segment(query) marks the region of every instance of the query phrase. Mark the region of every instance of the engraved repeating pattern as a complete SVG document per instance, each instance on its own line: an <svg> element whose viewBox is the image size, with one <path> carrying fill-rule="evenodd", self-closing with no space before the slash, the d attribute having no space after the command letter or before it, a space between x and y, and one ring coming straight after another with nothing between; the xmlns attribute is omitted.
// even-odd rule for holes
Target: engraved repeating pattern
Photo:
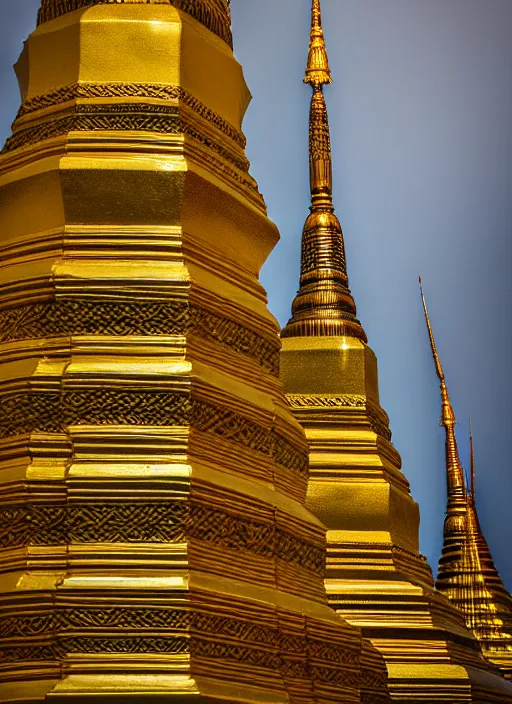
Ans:
<svg viewBox="0 0 512 704"><path fill-rule="evenodd" d="M328 114L322 90L316 89L312 97L310 113L310 130L309 134L310 154L310 158L314 161L320 161L330 163L331 159L331 147L330 132L328 118Z"/></svg>
<svg viewBox="0 0 512 704"><path fill-rule="evenodd" d="M376 434L390 441L392 435L386 420L381 417L383 411L372 408L371 404L368 404L366 397L359 395L328 396L326 395L303 395L287 394L287 399L291 408L299 410L316 408L320 409L339 408L351 408L365 410L372 429Z"/></svg>
<svg viewBox="0 0 512 704"><path fill-rule="evenodd" d="M228 122L206 106L182 87L163 84L127 83L79 83L61 87L41 95L32 97L23 102L17 116L19 118L32 112L80 98L85 99L104 98L148 98L162 100L181 101L204 119L210 122L226 136L235 141L241 149L245 149L246 143L244 135Z"/></svg>
<svg viewBox="0 0 512 704"><path fill-rule="evenodd" d="M168 637L154 638L148 636L143 638L59 638L49 645L17 646L5 647L0 650L0 656L3 661L44 660L58 660L72 654L109 653L113 654L118 653L128 654L149 653L167 654L172 653L184 653L189 652L189 642L187 638Z"/></svg>
<svg viewBox="0 0 512 704"><path fill-rule="evenodd" d="M95 5L106 4L152 4L171 5L186 12L225 41L232 47L232 37L230 23L229 4L224 0L43 0L38 15L38 24L49 21L69 12Z"/></svg>
<svg viewBox="0 0 512 704"><path fill-rule="evenodd" d="M35 472L6 482L0 508L0 539L8 590L0 600L0 679L24 697L32 681L65 678L70 669L96 685L97 676L115 687L114 672L139 679L138 686L172 690L176 663L182 676L197 676L200 698L204 696L202 679L222 682L228 700L245 697L256 686L267 700L283 687L291 701L307 698L309 691L328 700L357 699L360 636L322 614L325 553L321 528L303 509L308 460L305 440L284 407L283 389L278 384L280 343L271 322L262 315L263 299L255 270L228 254L242 237L261 260L271 239L271 228L256 243L250 217L264 215L264 203L248 170L243 133L179 87L156 84L80 83L29 98L21 108L1 163L14 175L55 154L51 178L59 179L58 168L70 165L73 177L64 184L65 229L28 217L20 240L15 229L5 248L9 266L28 265L29 283L5 284L0 301L6 306L26 305L0 310L0 337L7 359L16 361L0 386L0 437L12 457L33 452ZM40 23L95 5L111 5L87 14L87 19L135 13L117 5L140 3L141 17L152 3L177 6L230 43L229 0L41 0ZM182 250L178 229L162 229L170 220L179 229L172 206L164 223L148 224L138 203L148 197L164 204L180 198L189 251L181 265L193 259L189 285L164 266ZM102 169L106 179L114 161L122 172L138 169L141 177L105 191L101 206L88 221L91 204L81 166ZM194 36L218 47L227 70L219 76L219 99L245 104L246 86L222 84L238 67L222 42L195 24ZM197 176L177 192L170 178L144 180L145 168L165 153L167 169L183 167L182 156ZM198 197L205 206L215 191L237 201L209 219L189 218ZM196 457L213 470L205 475L170 479L165 466ZM192 376L153 363L166 349L193 364ZM80 21L78 12L39 30L26 53L32 72L37 36ZM65 258L41 289L41 258L60 250ZM185 543L194 580L169 589L169 577L186 568L180 556ZM199 71L204 55L183 43L183 70ZM40 184L30 182L36 209L48 204L46 173ZM14 570L27 571L23 590L10 590ZM76 460L87 475L61 475L66 462ZM133 28L134 45L148 42L146 25ZM223 467L241 475L236 487L216 472ZM77 32L62 50L76 57ZM172 10L152 8L154 17L175 15ZM64 150L74 160L62 165L56 157ZM193 87L207 101L212 87ZM88 78L112 79L102 68ZM201 173L212 187L201 193ZM130 361L121 370L120 354ZM252 476L253 491L243 491ZM114 217L121 208L127 219ZM227 103L219 111L230 115Z"/></svg>
<svg viewBox="0 0 512 704"><path fill-rule="evenodd" d="M339 280L342 285L346 285L346 279L342 272L346 271L346 261L343 237L341 227L328 226L316 227L305 227L303 233L301 255L301 277L305 277L309 274L320 276L322 268L331 280Z"/></svg>
<svg viewBox="0 0 512 704"><path fill-rule="evenodd" d="M386 687L386 692L379 693L369 692L362 690L361 693L361 704L389 704L390 699Z"/></svg>
<svg viewBox="0 0 512 704"><path fill-rule="evenodd" d="M0 310L0 342L65 335L84 335L89 334L126 336L131 335L184 335L192 331L203 337L222 344L236 352L254 359L278 377L279 372L279 343L269 341L253 331L234 321L184 302L173 301L163 302L126 302L101 301L97 302L76 299L42 304L35 304L14 308Z"/></svg>
<svg viewBox="0 0 512 704"><path fill-rule="evenodd" d="M174 107L139 103L134 105L117 103L110 105L75 105L72 114L66 115L57 119L53 116L50 120L38 124L15 130L12 136L6 140L2 153L6 153L16 149L34 144L40 141L64 135L71 131L148 131L165 134L184 134L190 136L228 161L241 171L248 172L249 162L244 156L227 149L182 119L178 107Z"/></svg>
<svg viewBox="0 0 512 704"><path fill-rule="evenodd" d="M17 547L93 543L180 543L192 539L202 540L218 547L235 550L244 550L270 558L275 556L318 574L323 574L325 555L322 547L296 538L271 524L250 521L242 516L211 509L202 504L191 502L160 502L162 503L52 505L26 504L19 506L4 505L0 509L0 547L9 549Z"/></svg>
<svg viewBox="0 0 512 704"><path fill-rule="evenodd" d="M303 477L308 474L308 456L305 450L299 449L271 428L266 428L227 408L203 402L185 393L137 390L133 391L107 389L103 388L80 391L64 391L60 393L19 393L4 397L0 406L0 438L31 432L64 432L67 426L99 424L167 427L173 425L194 427L203 432L211 433L260 453L273 457L276 462Z"/></svg>
<svg viewBox="0 0 512 704"><path fill-rule="evenodd" d="M197 307L191 307L192 330L203 337L220 342L240 353L258 359L262 365L270 370L275 376L279 376L279 359L280 347L279 342L273 343L266 340L252 330L232 320L216 315Z"/></svg>
<svg viewBox="0 0 512 704"><path fill-rule="evenodd" d="M356 667L359 655L340 646L302 636L290 636L273 627L206 613L167 609L114 608L110 609L57 608L52 613L17 617L0 617L0 651L3 661L24 660L57 660L73 654L98 653L153 653L158 654L191 652L192 657L220 660L234 660L240 663L280 671L286 677L310 678L313 673L321 681L342 686L359 686L359 676L356 670L340 670L339 663ZM30 637L39 636L44 632L50 642L42 645L26 642ZM186 631L186 634L153 635L158 628ZM93 627L96 632L78 637L71 634L75 628L83 632ZM125 636L122 631L135 631L139 628L153 633ZM114 637L105 635L111 629L120 629ZM222 643L216 638L222 635Z"/></svg>
<svg viewBox="0 0 512 704"><path fill-rule="evenodd" d="M89 609L80 607L71 609L63 609L35 615L13 616L0 617L0 633L2 639L35 636L45 633L65 632L75 629L125 629L133 630L188 629L192 624L192 612L167 609L135 608L105 608Z"/></svg>
<svg viewBox="0 0 512 704"><path fill-rule="evenodd" d="M68 300L53 303L35 304L9 309L0 310L0 342L39 338L60 335L80 335L95 334L124 336L133 335L180 335L185 333L189 324L190 314L188 303L175 301L167 302L116 302L110 301L93 302L85 300Z"/></svg>
<svg viewBox="0 0 512 704"><path fill-rule="evenodd" d="M341 407L364 408L366 403L366 398L361 395L325 396L317 395L301 395L287 394L287 400L292 408L312 408L316 407L321 408L331 408Z"/></svg>

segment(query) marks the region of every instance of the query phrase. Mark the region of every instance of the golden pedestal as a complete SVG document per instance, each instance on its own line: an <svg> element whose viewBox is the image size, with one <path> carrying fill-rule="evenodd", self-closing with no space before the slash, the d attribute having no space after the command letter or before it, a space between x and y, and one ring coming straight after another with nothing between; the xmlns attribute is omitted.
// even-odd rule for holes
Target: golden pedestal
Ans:
<svg viewBox="0 0 512 704"><path fill-rule="evenodd" d="M257 274L279 236L248 169L240 126L250 96L229 45L229 14L225 0L96 3L91 0L44 0L38 29L29 38L17 68L24 104L0 160L0 585L0 701L145 702L149 700L251 702L386 702L385 672L355 628L343 625L327 604L324 587L325 529L305 507L308 469L307 447L301 428L289 412L278 374L280 340Z"/></svg>
<svg viewBox="0 0 512 704"><path fill-rule="evenodd" d="M352 337L286 337L282 340L281 375L294 415L305 429L310 451L310 479L308 491L308 506L328 527L326 587L330 604L344 619L359 627L384 656L388 667L390 693L396 702L512 702L512 688L482 656L477 643L466 629L461 616L442 595L434 590L430 568L418 550L419 511L409 492L409 484L400 469L400 457L392 445L387 416L379 404L376 356L365 343Z"/></svg>

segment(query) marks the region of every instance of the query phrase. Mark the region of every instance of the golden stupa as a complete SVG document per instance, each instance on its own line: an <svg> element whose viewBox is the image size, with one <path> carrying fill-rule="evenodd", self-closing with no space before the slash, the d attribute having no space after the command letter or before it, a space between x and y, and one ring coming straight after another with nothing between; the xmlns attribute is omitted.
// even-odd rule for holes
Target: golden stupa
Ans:
<svg viewBox="0 0 512 704"><path fill-rule="evenodd" d="M477 638L486 657L499 668L505 677L512 680L512 597L507 591L495 566L486 540L481 528L476 506L475 489L475 472L473 438L470 434L471 478L470 488L466 486L465 473L460 459L455 432L456 419L447 389L444 373L436 346L428 311L420 280L421 296L436 370L440 383L442 406L441 423L445 430L446 442L447 507L444 528L444 542L442 555L440 559L436 585L437 589L446 595L464 616L467 625Z"/></svg>
<svg viewBox="0 0 512 704"><path fill-rule="evenodd" d="M367 343L348 284L342 228L334 212L332 193L332 164L328 118L322 87L332 81L321 26L319 0L315 0L309 57L305 80L313 89L310 117L310 166L311 208L303 230L300 288L292 307L292 317L282 332L281 375L295 418L303 425L309 443L310 463L308 506L328 526L326 587L330 605L345 619L361 628L386 659L391 697L398 702L512 702L512 688L483 657L477 641L466 627L461 614L434 587L431 570L418 549L419 511L409 492L409 485L401 469L400 457L392 444L387 415L380 406L376 358Z"/></svg>
<svg viewBox="0 0 512 704"><path fill-rule="evenodd" d="M229 0L42 0L37 30L29 37L17 66L23 102L0 158L0 537L0 701L24 703L71 701L75 704L168 701L284 704L389 702L384 661L356 628L344 624L327 604L324 584L325 528L305 507L309 457L304 434L288 407L279 375L279 336L257 274L279 237L248 169L241 123L250 95L231 47Z"/></svg>

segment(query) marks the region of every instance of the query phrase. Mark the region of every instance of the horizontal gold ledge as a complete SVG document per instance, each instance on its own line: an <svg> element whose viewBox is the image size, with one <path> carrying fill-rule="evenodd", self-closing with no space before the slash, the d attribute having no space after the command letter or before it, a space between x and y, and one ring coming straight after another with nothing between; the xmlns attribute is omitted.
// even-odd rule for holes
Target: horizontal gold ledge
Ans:
<svg viewBox="0 0 512 704"><path fill-rule="evenodd" d="M102 674L94 673L93 675L68 673L64 681L54 682L41 681L29 688L29 692L44 693L51 701L54 697L58 700L69 697L75 700L82 695L92 697L100 704L108 704L112 696L122 696L124 701L133 701L142 704L150 704L156 701L182 702L184 697L195 704L201 701L226 701L271 704L288 704L289 698L285 690L276 690L267 683L261 689L246 683L231 684L201 676L194 678L172 671L165 674ZM19 683L3 685L6 694L19 695L20 687ZM0 701L10 702L12 699L4 699L0 694ZM184 659L182 664L189 663L188 659Z"/></svg>
<svg viewBox="0 0 512 704"><path fill-rule="evenodd" d="M170 597L185 592L190 592L192 606L196 597L199 601L212 598L217 602L219 595L226 595L228 604L234 606L247 602L247 608L266 611L273 617L276 609L299 614L305 614L327 624L334 625L339 633L339 620L333 610L325 604L275 589L261 586L256 586L228 577L222 577L192 570L182 572L161 570L138 575L120 573L116 575L69 575L66 571L51 573L29 571L15 575L9 575L2 579L0 586L0 593L8 593L14 591L20 595L24 592L47 590L66 590L70 595L74 592L89 591L93 594L106 589L117 591L121 594L127 591L135 592L139 590L144 594L149 591L168 592Z"/></svg>

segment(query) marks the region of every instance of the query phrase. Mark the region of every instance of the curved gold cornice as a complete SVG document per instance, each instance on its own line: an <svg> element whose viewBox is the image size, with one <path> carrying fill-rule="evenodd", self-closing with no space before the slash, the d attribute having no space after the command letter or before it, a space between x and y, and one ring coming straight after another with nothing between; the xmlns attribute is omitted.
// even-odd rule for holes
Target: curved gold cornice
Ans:
<svg viewBox="0 0 512 704"><path fill-rule="evenodd" d="M186 12L222 39L232 47L231 21L229 8L231 0L42 0L38 16L38 24L52 20L69 12L101 4L148 4L171 5Z"/></svg>

